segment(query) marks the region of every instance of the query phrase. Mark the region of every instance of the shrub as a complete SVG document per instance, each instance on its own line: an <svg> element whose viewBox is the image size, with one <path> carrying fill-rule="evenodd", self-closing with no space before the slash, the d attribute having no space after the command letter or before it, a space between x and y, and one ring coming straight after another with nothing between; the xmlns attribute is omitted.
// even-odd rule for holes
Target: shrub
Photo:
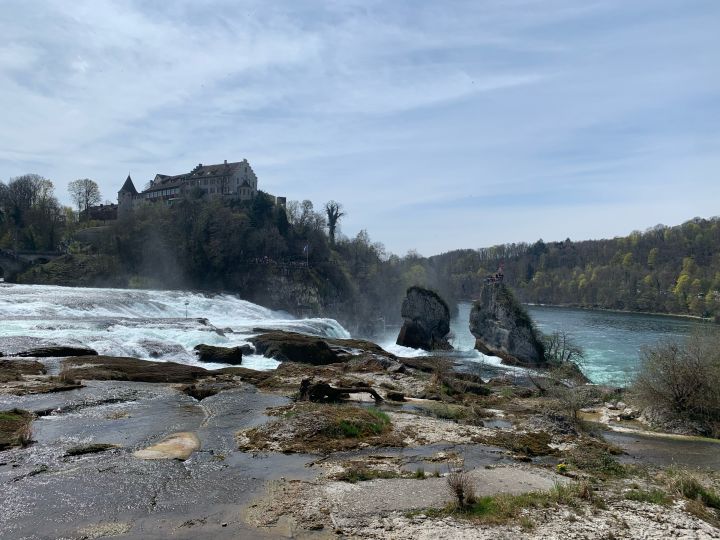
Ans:
<svg viewBox="0 0 720 540"><path fill-rule="evenodd" d="M713 436L720 436L720 333L693 336L683 343L667 342L643 350L641 367L633 385L634 393L644 405L656 408L677 418L688 420L695 423L703 433Z"/></svg>
<svg viewBox="0 0 720 540"><path fill-rule="evenodd" d="M476 499L473 484L467 472L463 470L452 470L447 477L447 486L450 493L454 498L455 503L459 509L464 509L476 502Z"/></svg>

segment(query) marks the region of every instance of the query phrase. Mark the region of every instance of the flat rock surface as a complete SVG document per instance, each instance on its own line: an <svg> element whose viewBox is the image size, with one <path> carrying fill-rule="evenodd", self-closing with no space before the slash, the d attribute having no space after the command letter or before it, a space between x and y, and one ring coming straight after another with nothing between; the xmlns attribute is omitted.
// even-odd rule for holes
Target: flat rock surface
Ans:
<svg viewBox="0 0 720 540"><path fill-rule="evenodd" d="M89 381L86 388L56 394L17 396L0 396L0 408L24 408L42 414L32 423L32 438L37 442L26 448L0 451L0 538L34 540L95 538L119 535L124 539L277 538L282 535L260 532L246 524L241 517L241 507L264 492L268 483L280 477L304 479L314 478L317 472L304 466L314 458L303 455L253 455L237 451L235 431L265 422L264 409L288 403L285 398L261 393L247 385L198 401L182 393L174 385L109 381ZM133 452L151 446L169 435L184 432L194 433L202 446L185 461L173 459L147 460L134 457ZM99 453L70 457L65 455L70 448L92 444L114 444L120 446Z"/></svg>
<svg viewBox="0 0 720 540"><path fill-rule="evenodd" d="M341 482L330 483L325 489L327 496L333 504L334 516L338 519L355 517L359 515L374 515L396 511L400 512L428 508L441 508L453 500L447 488L447 479L443 477L432 477L422 480L394 479L378 479L354 484ZM501 493L517 494L551 489L556 482L567 483L567 478L536 469L531 469L520 466L501 466L496 468L471 470L468 474L479 497Z"/></svg>

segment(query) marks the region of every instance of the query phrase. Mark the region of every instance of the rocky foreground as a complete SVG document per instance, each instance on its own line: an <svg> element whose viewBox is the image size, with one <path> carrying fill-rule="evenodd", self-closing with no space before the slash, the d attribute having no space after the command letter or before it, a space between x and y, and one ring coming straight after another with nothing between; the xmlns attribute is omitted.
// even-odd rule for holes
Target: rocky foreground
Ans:
<svg viewBox="0 0 720 540"><path fill-rule="evenodd" d="M58 357L7 356L0 361L0 538L26 539L157 538L376 538L380 539L499 538L720 538L720 446L714 441L663 439L647 434L623 396L610 389L586 387L593 405L577 416L565 393L547 390L568 382L520 376L436 358L402 359L362 340L332 340L270 331L253 339L256 350L284 361L277 370L261 372L234 366L212 372L196 366L93 355ZM596 423L581 422L582 414Z"/></svg>

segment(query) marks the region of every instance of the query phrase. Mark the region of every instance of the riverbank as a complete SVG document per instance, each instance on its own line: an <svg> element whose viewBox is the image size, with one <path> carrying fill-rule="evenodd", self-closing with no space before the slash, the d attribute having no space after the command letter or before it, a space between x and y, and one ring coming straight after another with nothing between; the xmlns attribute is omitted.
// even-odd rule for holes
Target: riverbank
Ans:
<svg viewBox="0 0 720 540"><path fill-rule="evenodd" d="M156 367L149 362L82 357L82 361L47 358L27 359L44 367L11 374L15 380L0 384L0 410L19 409L32 413L29 442L0 453L0 536L12 538L201 538L564 538L666 538L668 534L702 538L720 538L715 500L720 483L715 466L683 470L682 453L671 470L647 461L630 440L611 445L598 434L572 422L562 400L539 395L522 376L498 372L483 382L466 369L458 373L455 359L403 359L358 341L338 363L319 366L285 362L271 372L232 367L208 371L188 366L173 371L176 383L158 382ZM350 389L373 388L383 400L377 402L367 393L350 393L340 404L295 400L304 378ZM461 479L475 491L475 500L460 508L448 487L454 479ZM705 504L677 485L679 477L683 486L692 479L709 495ZM598 406L619 400L616 392L592 386ZM82 387L47 393L48 383L81 383ZM130 368L135 382L126 381Z"/></svg>

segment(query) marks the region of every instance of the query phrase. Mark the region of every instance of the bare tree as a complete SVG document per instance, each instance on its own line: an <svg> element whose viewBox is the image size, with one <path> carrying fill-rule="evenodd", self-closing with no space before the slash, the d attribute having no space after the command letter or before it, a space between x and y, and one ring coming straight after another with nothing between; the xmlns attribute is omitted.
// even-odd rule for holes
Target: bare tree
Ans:
<svg viewBox="0 0 720 540"><path fill-rule="evenodd" d="M642 350L642 364L632 388L642 403L680 418L692 421L712 436L717 436L720 432L720 334L711 332L692 336L683 343L668 341Z"/></svg>
<svg viewBox="0 0 720 540"><path fill-rule="evenodd" d="M78 213L86 212L91 206L99 204L102 199L99 188L96 182L90 179L86 178L76 180L69 183L68 188L71 197L78 209Z"/></svg>
<svg viewBox="0 0 720 540"><path fill-rule="evenodd" d="M342 216L347 215L342 210L342 205L334 200L328 201L325 206L325 210L327 215L327 221L330 241L332 245L335 243L335 236L338 223Z"/></svg>
<svg viewBox="0 0 720 540"><path fill-rule="evenodd" d="M577 345L568 333L564 331L556 331L551 334L543 336L543 342L545 349L545 357L548 362L553 365L560 366L570 363L579 364L583 362L585 354L583 348Z"/></svg>

